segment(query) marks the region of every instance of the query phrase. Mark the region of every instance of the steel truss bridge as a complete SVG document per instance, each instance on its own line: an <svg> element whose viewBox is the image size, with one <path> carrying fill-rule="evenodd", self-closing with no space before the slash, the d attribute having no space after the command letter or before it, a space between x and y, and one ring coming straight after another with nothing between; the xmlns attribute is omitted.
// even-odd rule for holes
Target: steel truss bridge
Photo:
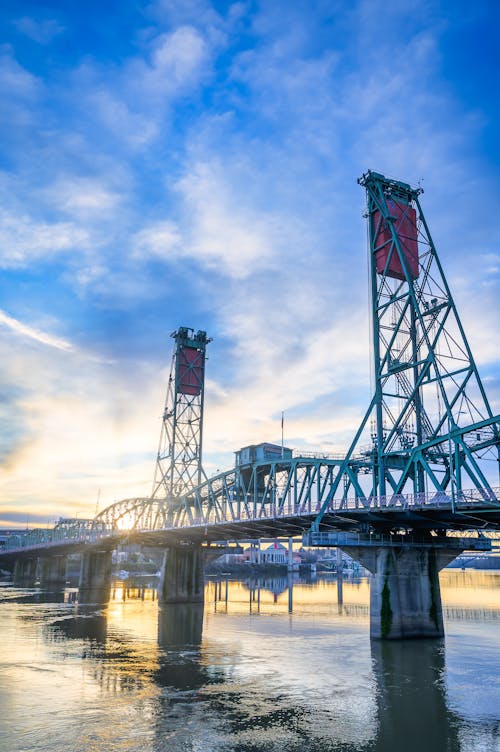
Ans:
<svg viewBox="0 0 500 752"><path fill-rule="evenodd" d="M467 535L469 549L482 547L476 541L485 534L489 537L500 528L500 489L460 491L451 496L438 492L381 496L346 496L332 498L333 483L343 465L343 460L297 456L270 462L256 462L234 468L208 479L178 499L139 497L122 500L106 508L92 520L62 521L52 529L34 530L8 538L2 553L6 555L29 551L54 550L75 551L94 545L114 547L119 542L138 542L159 546L178 543L210 544L215 542L279 536L298 536L311 531L319 537L331 532L356 533L375 543L381 535L385 540L422 542L427 539L435 545L446 534L450 537ZM315 539L309 536L308 541L313 545Z"/></svg>
<svg viewBox="0 0 500 752"><path fill-rule="evenodd" d="M220 540L299 535L307 531L316 536L332 530L386 536L444 537L466 531L500 530L500 489L489 484L500 465L500 418L491 409L420 203L421 189L368 170L358 181L366 190L371 285L373 397L345 457L312 456L265 444L260 457L247 454L260 447L247 447L237 452L236 467L207 479L202 466L202 441L207 333L183 327L172 333L175 343L151 496L124 500L110 506L90 521L63 521L52 530L34 531L9 539L3 552L45 546L79 546L126 539L165 545L169 542L209 543Z"/></svg>

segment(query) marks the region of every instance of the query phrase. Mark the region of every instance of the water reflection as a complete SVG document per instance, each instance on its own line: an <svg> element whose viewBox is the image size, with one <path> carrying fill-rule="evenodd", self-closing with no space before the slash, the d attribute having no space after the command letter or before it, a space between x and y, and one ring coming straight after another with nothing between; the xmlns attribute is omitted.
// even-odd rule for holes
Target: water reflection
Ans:
<svg viewBox="0 0 500 752"><path fill-rule="evenodd" d="M104 750L111 752L140 749L144 752L224 752L397 752L454 752L495 748L498 731L498 680L500 661L494 647L500 604L500 591L481 586L485 608L479 608L474 590L469 608L463 579L456 579L442 592L454 627L446 641L369 642L368 631L368 583L344 578L340 595L336 579L305 582L285 578L237 581L225 578L207 583L205 615L200 604L159 607L148 587L115 583L107 607L85 607L72 601L75 591L66 591L55 605L42 591L6 591L0 615L2 667L8 664L0 705L9 721L0 733L0 745L12 751L20 748L16 729L24 729L23 747L55 752ZM65 724L56 730L55 707ZM21 716L23 706L33 709ZM292 594L293 615L288 614ZM488 693L488 706L481 692Z"/></svg>
<svg viewBox="0 0 500 752"><path fill-rule="evenodd" d="M162 648L189 645L200 645L202 638L203 619L204 609L203 604L165 604L158 608L158 643Z"/></svg>
<svg viewBox="0 0 500 752"><path fill-rule="evenodd" d="M445 671L444 640L413 640L401 642L372 641L371 648L374 674L377 682L378 712L379 717L376 743L373 750L385 751L391 749L409 752L419 752L423 749L447 752L459 752L460 748L456 720L447 708L444 677Z"/></svg>
<svg viewBox="0 0 500 752"><path fill-rule="evenodd" d="M107 618L106 613L96 612L90 607L79 606L72 614L59 617L48 624L47 629L48 633L52 639L80 640L98 644L96 645L105 646L107 635Z"/></svg>
<svg viewBox="0 0 500 752"><path fill-rule="evenodd" d="M79 587L78 598L79 603L90 606L95 605L104 605L108 603L111 595L111 580L105 583L107 584L96 586L88 586L80 588Z"/></svg>

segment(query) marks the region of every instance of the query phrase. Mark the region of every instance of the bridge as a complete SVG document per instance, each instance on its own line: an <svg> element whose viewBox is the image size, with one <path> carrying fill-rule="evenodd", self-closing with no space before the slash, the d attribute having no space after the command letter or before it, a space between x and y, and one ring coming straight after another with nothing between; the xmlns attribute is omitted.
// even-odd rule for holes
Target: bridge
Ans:
<svg viewBox="0 0 500 752"><path fill-rule="evenodd" d="M489 551L493 535L500 530L500 487L490 482L492 464L497 475L500 458L500 416L493 415L420 205L420 190L370 171L359 179L367 194L372 304L374 395L348 450L343 456L314 455L271 444L252 445L237 452L235 466L208 479L202 468L202 441L206 347L210 341L205 332L181 328L173 334L175 342L152 490L148 497L126 499L111 505L90 521L62 521L51 530L35 530L9 537L0 553L0 562L13 568L15 581L63 582L67 555L81 553L79 596L82 601L104 598L111 576L111 551L122 542L135 542L166 549L159 599L163 603L203 602L203 552L220 542L284 536L315 546L328 545L345 549L371 572L371 637L386 639L443 636L443 626L438 571L463 551Z"/></svg>

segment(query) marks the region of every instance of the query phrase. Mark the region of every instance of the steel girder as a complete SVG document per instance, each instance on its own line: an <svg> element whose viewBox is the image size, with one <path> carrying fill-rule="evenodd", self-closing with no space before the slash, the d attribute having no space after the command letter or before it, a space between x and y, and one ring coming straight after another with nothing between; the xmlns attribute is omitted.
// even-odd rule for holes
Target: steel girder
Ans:
<svg viewBox="0 0 500 752"><path fill-rule="evenodd" d="M350 511L370 513L374 525L385 524L390 519L390 527L421 527L422 520L417 516L420 511L442 511L444 516L476 508L499 507L500 488L491 489L492 499L486 504L482 488L459 492L453 505L450 495L436 491L413 494L391 493L384 497L363 494L348 495L348 489L355 486L350 479L365 471L360 460L353 461L346 472L343 459L306 458L298 456L288 460L261 462L237 467L208 479L185 495L174 500L143 498L128 499L116 503L101 512L95 519L95 524L112 530L161 531L228 524L237 527L251 521L269 521L294 518L318 519L320 513L341 516L344 521ZM342 479L343 494L332 495L332 488L339 487ZM433 521L430 528L439 528L442 523ZM442 525L448 527L449 520Z"/></svg>

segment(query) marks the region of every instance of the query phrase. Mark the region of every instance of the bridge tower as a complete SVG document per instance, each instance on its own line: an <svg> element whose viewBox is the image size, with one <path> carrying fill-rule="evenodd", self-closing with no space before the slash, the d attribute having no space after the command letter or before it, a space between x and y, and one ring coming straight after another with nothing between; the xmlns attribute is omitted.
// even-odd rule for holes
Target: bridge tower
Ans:
<svg viewBox="0 0 500 752"><path fill-rule="evenodd" d="M451 499L452 516L464 490L473 488L475 496L496 507L499 503L493 487L498 481L500 454L500 417L492 412L419 200L421 189L368 170L357 182L366 189L370 272L373 397L351 445L311 528L316 531L332 498L354 492L362 504L376 498L378 508L403 494L427 494ZM390 514L372 518L375 531L388 533L386 541L348 551L371 572L371 634L376 638L428 637L442 636L443 630L438 571L461 552L444 533L448 521L445 514L436 522L433 536L416 514L393 520ZM417 535L398 542L391 535L399 526Z"/></svg>
<svg viewBox="0 0 500 752"><path fill-rule="evenodd" d="M492 412L449 287L419 201L422 190L368 170L358 181L366 189L371 293L373 398L349 451L344 469L363 453L362 447L369 429L372 449L364 452L371 468L371 496L382 496L405 493L435 492L448 494L453 501L463 488L474 488L487 500L496 500L490 485L492 477L498 478L500 455L500 418ZM487 458L495 472L485 471Z"/></svg>
<svg viewBox="0 0 500 752"><path fill-rule="evenodd" d="M211 340L204 331L198 331L185 327L181 327L171 335L175 341L175 348L173 354L153 483L152 498L166 498L172 500L180 496L201 483L204 476L202 465L202 441L206 347Z"/></svg>
<svg viewBox="0 0 500 752"><path fill-rule="evenodd" d="M365 418L371 428L374 495L410 492L419 493L434 489L454 496L464 487L474 487L486 498L495 499L481 461L487 457L498 461L500 457L499 427L498 416L493 415L419 201L422 190L369 171L357 181L366 189L370 264L374 397Z"/></svg>
<svg viewBox="0 0 500 752"><path fill-rule="evenodd" d="M166 499L165 517L171 521L179 498L201 483L205 476L202 466L202 445L206 346L211 340L204 331L181 327L171 335L175 341L155 470L152 494L152 499ZM199 546L187 541L181 545L168 547L165 554L159 591L160 604L203 603L204 594L203 560Z"/></svg>

